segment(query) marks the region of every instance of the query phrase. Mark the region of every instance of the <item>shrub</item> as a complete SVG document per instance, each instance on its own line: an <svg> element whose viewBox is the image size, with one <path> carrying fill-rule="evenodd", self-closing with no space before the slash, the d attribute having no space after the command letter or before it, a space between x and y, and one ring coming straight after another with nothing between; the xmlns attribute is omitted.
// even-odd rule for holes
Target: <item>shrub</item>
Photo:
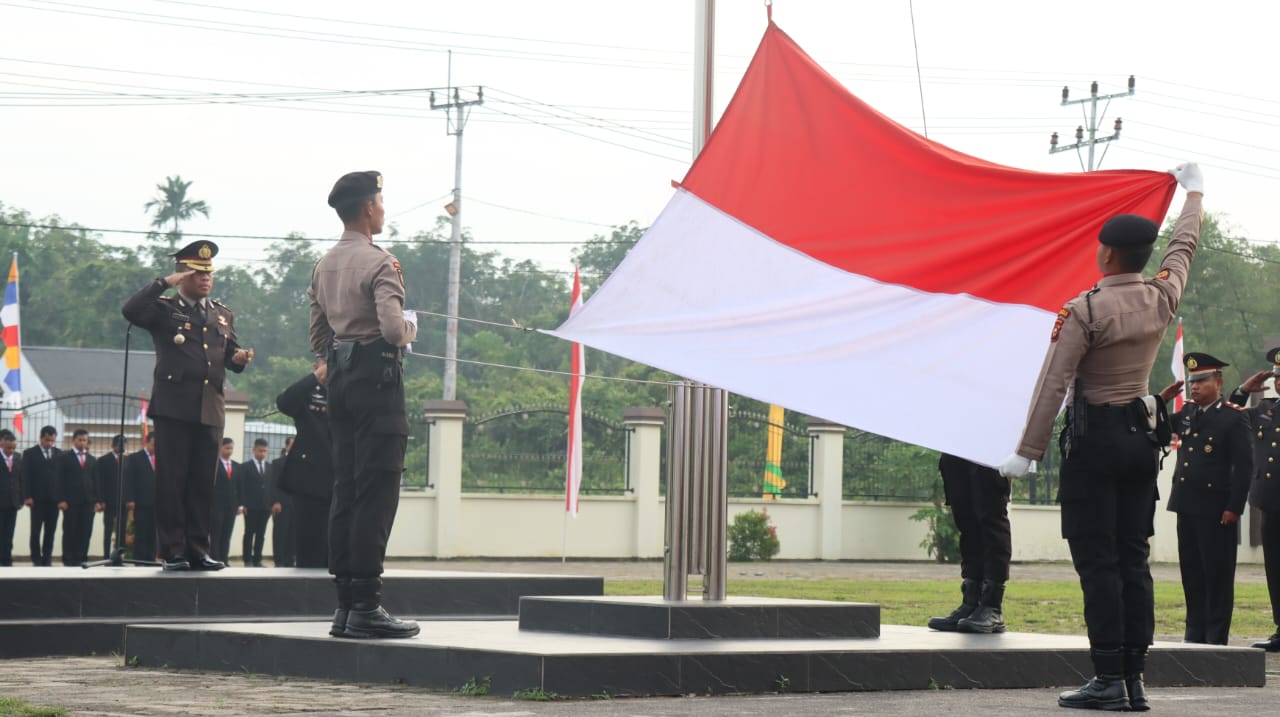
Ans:
<svg viewBox="0 0 1280 717"><path fill-rule="evenodd" d="M728 557L729 561L769 560L779 552L780 544L777 534L777 528L772 524L766 511L751 511L736 515L728 529L727 537L729 542Z"/></svg>
<svg viewBox="0 0 1280 717"><path fill-rule="evenodd" d="M912 521L927 521L928 531L925 537L920 543L920 547L925 548L929 556L934 558L939 562L956 562L960 559L959 532L949 508L945 505L941 481L936 481L933 487L931 498L932 505L921 509L911 516Z"/></svg>

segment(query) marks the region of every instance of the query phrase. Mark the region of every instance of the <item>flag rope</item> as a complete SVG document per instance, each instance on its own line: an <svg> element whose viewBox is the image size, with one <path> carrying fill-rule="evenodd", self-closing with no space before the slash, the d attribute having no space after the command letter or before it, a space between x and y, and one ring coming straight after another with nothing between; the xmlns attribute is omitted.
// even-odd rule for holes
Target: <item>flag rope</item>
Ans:
<svg viewBox="0 0 1280 717"><path fill-rule="evenodd" d="M449 360L461 363L496 368L500 368L570 377L577 375L583 378L587 378L637 384L662 385L669 385L671 381L644 380L585 373L575 374L573 372L511 365L455 358L449 359L441 355L422 353L410 350L407 355L433 359Z"/></svg>

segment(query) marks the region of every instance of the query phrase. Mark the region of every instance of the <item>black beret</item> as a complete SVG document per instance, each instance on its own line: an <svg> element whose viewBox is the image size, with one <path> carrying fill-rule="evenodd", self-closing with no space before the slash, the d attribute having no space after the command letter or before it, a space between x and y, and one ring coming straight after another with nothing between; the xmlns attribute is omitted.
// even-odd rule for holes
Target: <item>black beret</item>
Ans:
<svg viewBox="0 0 1280 717"><path fill-rule="evenodd" d="M1156 223L1145 217L1132 214L1121 214L1107 220L1100 231L1098 238L1101 244L1116 247L1125 247L1151 245L1155 242L1159 229Z"/></svg>
<svg viewBox="0 0 1280 717"><path fill-rule="evenodd" d="M341 177L334 185L328 197L328 205L333 208L381 192L383 183L382 176L378 171L363 171L349 173Z"/></svg>

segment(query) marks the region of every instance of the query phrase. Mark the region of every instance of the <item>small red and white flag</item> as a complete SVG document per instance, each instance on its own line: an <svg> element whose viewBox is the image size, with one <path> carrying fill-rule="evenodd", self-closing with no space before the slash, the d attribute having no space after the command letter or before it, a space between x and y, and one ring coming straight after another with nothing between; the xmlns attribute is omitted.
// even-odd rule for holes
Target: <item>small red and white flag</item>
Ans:
<svg viewBox="0 0 1280 717"><path fill-rule="evenodd" d="M583 374L585 367L585 349L581 344L574 342L571 346L571 352L568 424L568 441L566 455L566 512L576 517L579 509L579 492L582 480L582 412L581 389ZM570 312L571 319L583 306L579 269L575 265Z"/></svg>
<svg viewBox="0 0 1280 717"><path fill-rule="evenodd" d="M551 334L761 401L994 466L1017 445L1060 308L1099 278L1094 254L1101 225L1114 214L1133 213L1163 222L1177 185L1166 172L1118 170L1053 175L1003 166L955 151L896 123L850 93L772 22L717 127L664 210L588 303ZM958 390L967 398L965 419L942 429L926 418L939 397Z"/></svg>
<svg viewBox="0 0 1280 717"><path fill-rule="evenodd" d="M148 401L144 394L141 400L140 411L137 417L136 421L141 427L142 442L145 444L148 433L147 415L148 407Z"/></svg>
<svg viewBox="0 0 1280 717"><path fill-rule="evenodd" d="M1175 381L1185 381L1183 328L1181 318L1178 319L1175 341L1173 347L1171 362L1171 368ZM1181 410L1184 404L1185 385L1177 394L1174 399L1174 412Z"/></svg>

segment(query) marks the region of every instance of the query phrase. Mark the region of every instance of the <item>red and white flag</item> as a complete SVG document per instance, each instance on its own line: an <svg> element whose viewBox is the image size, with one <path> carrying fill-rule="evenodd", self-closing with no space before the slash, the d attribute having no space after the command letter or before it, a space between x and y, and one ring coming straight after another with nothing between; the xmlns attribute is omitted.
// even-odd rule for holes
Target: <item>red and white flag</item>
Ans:
<svg viewBox="0 0 1280 717"><path fill-rule="evenodd" d="M582 406L581 395L582 375L585 370L585 349L581 344L574 342L571 346L571 352L568 424L568 439L566 455L566 512L576 517L579 509L579 492L582 480ZM579 270L575 265L570 312L571 320L583 307Z"/></svg>
<svg viewBox="0 0 1280 717"><path fill-rule="evenodd" d="M148 401L145 395L141 398L140 411L137 417L136 421L141 427L142 442L145 444L148 433L147 415L148 409Z"/></svg>
<svg viewBox="0 0 1280 717"><path fill-rule="evenodd" d="M1017 445L1059 308L1099 278L1095 260L1096 235L1107 217L1132 212L1162 222L1177 185L1165 172L1130 171L1048 174L1006 167L959 153L895 123L852 95L771 22L737 90L711 137L663 212L592 299L552 334L759 400L994 466ZM937 421L938 405L963 405L958 420Z"/></svg>
<svg viewBox="0 0 1280 717"><path fill-rule="evenodd" d="M1185 381L1184 349L1182 319L1178 320L1175 341L1173 347L1171 362L1171 368L1175 381ZM1185 385L1174 398L1174 412L1181 410L1184 404Z"/></svg>

